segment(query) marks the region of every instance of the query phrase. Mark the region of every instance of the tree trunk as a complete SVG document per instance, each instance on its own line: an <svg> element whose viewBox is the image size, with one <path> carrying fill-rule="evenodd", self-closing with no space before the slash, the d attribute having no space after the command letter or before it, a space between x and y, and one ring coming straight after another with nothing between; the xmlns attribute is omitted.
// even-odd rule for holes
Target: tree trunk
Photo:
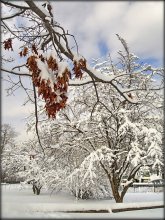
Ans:
<svg viewBox="0 0 165 220"><path fill-rule="evenodd" d="M40 193L40 188L37 188L37 195L41 194Z"/></svg>
<svg viewBox="0 0 165 220"><path fill-rule="evenodd" d="M33 188L33 193L37 195L39 195L42 187L38 187L34 184L33 183L32 190Z"/></svg>
<svg viewBox="0 0 165 220"><path fill-rule="evenodd" d="M113 195L116 202L117 203L122 203L123 201L123 197L124 197L122 193L120 196L119 189L119 184L118 184L116 179L114 178L113 177L112 181L110 177L109 179L111 186Z"/></svg>
<svg viewBox="0 0 165 220"><path fill-rule="evenodd" d="M115 199L116 203L123 203L123 197L119 196L119 197Z"/></svg>
<svg viewBox="0 0 165 220"><path fill-rule="evenodd" d="M34 195L36 193L36 189L34 185L32 187Z"/></svg>
<svg viewBox="0 0 165 220"><path fill-rule="evenodd" d="M118 189L113 189L115 190L111 190L113 191L113 195L116 202L117 203L123 203L123 196L122 196L119 194Z"/></svg>

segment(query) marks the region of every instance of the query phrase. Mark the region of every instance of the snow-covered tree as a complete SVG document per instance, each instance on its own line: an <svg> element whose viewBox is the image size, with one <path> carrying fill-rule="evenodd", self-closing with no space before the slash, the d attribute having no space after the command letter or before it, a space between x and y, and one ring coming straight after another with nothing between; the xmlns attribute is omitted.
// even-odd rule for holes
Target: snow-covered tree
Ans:
<svg viewBox="0 0 165 220"><path fill-rule="evenodd" d="M18 170L16 166L15 165L15 161L13 158L13 152L18 150L18 146L16 144L15 140L18 134L17 133L13 127L10 126L12 125L6 124L2 124L1 129L1 180L2 182L7 181L17 181L16 174Z"/></svg>
<svg viewBox="0 0 165 220"><path fill-rule="evenodd" d="M98 164L103 169L106 174L112 189L113 195L117 202L122 202L125 194L132 184L139 169L144 166L148 166L155 170L156 166L160 170L163 165L162 152L163 117L163 94L160 88L162 81L161 77L156 76L159 71L151 67L143 66L134 61L138 59L131 53L129 63L131 73L125 74L120 82L122 88L123 84L131 87L129 95L130 99L141 100L139 104L133 104L126 101L117 93L111 85L106 84L96 83L94 88L89 85L80 88L76 88L71 92L72 98L66 111L61 112L60 116L66 119L67 123L62 124L70 130L70 144L76 149L84 149L88 155L78 166L71 176L76 177L77 173L81 184L87 178L91 179L95 178ZM111 74L112 68L117 77L123 70L128 71L124 63L128 56L121 56L122 68L118 68L111 62L106 61L96 65L103 73ZM120 184L123 176L128 175L127 182L122 190ZM145 88L142 90L138 90L139 84Z"/></svg>
<svg viewBox="0 0 165 220"><path fill-rule="evenodd" d="M132 185L136 174L140 168L147 165L153 169L157 166L159 166L159 170L163 165L162 154L162 137L161 132L155 129L154 123L152 124L147 123L144 118L136 119L136 111L121 109L116 112L113 117L104 107L98 106L97 110L93 114L93 119L81 119L77 121L71 122L75 128L75 136L73 139L74 147L78 149L80 148L88 149L89 154L73 173L73 176L79 175L80 183L84 184L85 180L92 182L99 173L97 168L99 165L103 169L109 180L116 202L122 202L127 189ZM120 184L123 176L128 176L127 182L122 190L121 189Z"/></svg>
<svg viewBox="0 0 165 220"><path fill-rule="evenodd" d="M43 188L55 190L57 191L61 189L62 185L62 181L64 180L67 175L66 173L68 169L67 167L68 163L67 159L65 156L65 152L63 152L63 149L60 149L58 138L56 131L56 126L54 126L50 122L49 126L45 126L45 121L40 128L41 138L42 145L44 146L43 151L42 151L38 142L37 136L34 137L22 143L16 155L13 151L13 158L20 158L17 162L17 167L22 167L17 174L21 180L25 183L31 184L34 194L39 195ZM44 155L42 154L44 150Z"/></svg>
<svg viewBox="0 0 165 220"><path fill-rule="evenodd" d="M17 136L18 135L16 131L8 124L2 124L1 129L1 155L5 149L13 144L14 144L14 140Z"/></svg>

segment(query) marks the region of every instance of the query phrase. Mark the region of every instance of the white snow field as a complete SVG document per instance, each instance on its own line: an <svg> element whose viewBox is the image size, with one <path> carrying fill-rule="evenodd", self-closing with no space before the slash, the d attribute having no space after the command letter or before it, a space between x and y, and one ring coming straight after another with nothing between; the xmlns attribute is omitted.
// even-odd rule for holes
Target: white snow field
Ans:
<svg viewBox="0 0 165 220"><path fill-rule="evenodd" d="M114 208L129 207L138 207L145 206L160 205L164 204L163 197L163 192L150 192L146 193L142 192L128 192L125 197L123 204L116 204L114 200L76 200L75 197L65 192L60 192L55 194L51 194L45 190L42 190L40 195L34 195L30 185L26 185L22 189L20 184L14 184L10 185L6 184L1 186L1 218L34 218L69 218L73 219L84 218L92 218L96 219L101 218L101 219L105 218L112 219L116 218L127 219L137 219L141 218L156 219L164 219L164 209L162 208L150 209L113 213L110 211ZM109 213L69 213L66 211L74 211L79 210L83 211L88 210L105 210L105 209L109 211Z"/></svg>

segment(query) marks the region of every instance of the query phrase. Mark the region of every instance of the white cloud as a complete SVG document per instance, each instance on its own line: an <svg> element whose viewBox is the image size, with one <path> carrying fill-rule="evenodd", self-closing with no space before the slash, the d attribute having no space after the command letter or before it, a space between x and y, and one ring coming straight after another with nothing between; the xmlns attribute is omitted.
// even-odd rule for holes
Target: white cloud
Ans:
<svg viewBox="0 0 165 220"><path fill-rule="evenodd" d="M29 105L25 106L22 105L23 101L21 96L19 95L18 95L14 98L13 96L3 97L2 100L4 104L3 103L2 110L2 115L3 115L7 118L22 118L22 119L26 116L24 115L28 116L33 109L34 111L34 107L30 106ZM19 96L19 100L18 98ZM4 99L6 100L3 100Z"/></svg>
<svg viewBox="0 0 165 220"><path fill-rule="evenodd" d="M55 17L59 23L71 32L69 33L73 33L78 41L79 45L80 52L89 59L93 57L97 58L100 55L98 47L98 42L101 40L105 42L108 46L109 51L114 54L119 50L120 44L117 39L115 34L117 33L124 37L130 47L135 54L142 58L152 58L158 60L163 59L163 2L134 2L130 4L130 2L113 2L103 2L58 2L54 3L55 12L54 10Z"/></svg>
<svg viewBox="0 0 165 220"><path fill-rule="evenodd" d="M22 132L23 129L25 129L26 117L28 117L31 112L34 112L34 107L32 104L28 104L24 106L23 104L26 99L26 95L25 92L20 89L16 90L14 94L14 95L7 96L7 94L5 90L7 88L9 88L10 84L6 83L8 82L3 81L1 91L1 98L2 104L1 109L2 123L8 123L13 125L18 132Z"/></svg>
<svg viewBox="0 0 165 220"><path fill-rule="evenodd" d="M18 95L14 97L12 96L10 96L6 97L5 94L2 94L2 99L1 116L2 120L1 122L2 124L6 123L11 125L18 133L17 141L24 141L32 136L32 135L26 132L26 117L28 117L31 112L34 112L34 107L35 106L31 105L22 106L23 100L24 100L22 95Z"/></svg>
<svg viewBox="0 0 165 220"><path fill-rule="evenodd" d="M147 57L152 57L158 59L162 59L163 55L163 2L147 2L143 3L141 2L137 2L133 4L132 5L132 6L124 18L125 27L127 27L123 31L128 41L133 49L139 53L139 55Z"/></svg>

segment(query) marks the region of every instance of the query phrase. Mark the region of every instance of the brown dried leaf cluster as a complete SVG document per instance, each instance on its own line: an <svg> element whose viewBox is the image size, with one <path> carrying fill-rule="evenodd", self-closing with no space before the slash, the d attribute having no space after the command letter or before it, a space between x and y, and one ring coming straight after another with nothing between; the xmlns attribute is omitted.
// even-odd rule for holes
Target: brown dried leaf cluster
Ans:
<svg viewBox="0 0 165 220"><path fill-rule="evenodd" d="M53 71L57 71L58 69L58 65L55 59L54 59L51 55L47 61L48 67Z"/></svg>
<svg viewBox="0 0 165 220"><path fill-rule="evenodd" d="M32 52L33 52L38 55L38 52L36 47L34 43L32 46Z"/></svg>
<svg viewBox="0 0 165 220"><path fill-rule="evenodd" d="M27 60L27 65L28 69L32 72L32 79L34 84L38 89L38 94L40 97L41 95L44 100L46 104L45 105L46 111L48 115L49 118L54 118L56 117L56 113L62 109L65 108L66 104L67 98L66 94L68 89L68 84L70 76L70 71L66 68L63 73L62 76L63 77L59 77L57 73L58 71L58 64L56 60L51 56L47 59L45 59L41 54L39 57L42 62L46 62L49 68L50 69L55 72L54 76L56 79L56 83L53 84L54 89L52 89L50 80L41 79L40 72L42 71L38 68L36 59L38 59L38 57L34 55L31 55Z"/></svg>
<svg viewBox="0 0 165 220"><path fill-rule="evenodd" d="M27 56L28 52L28 48L26 47L24 47L23 51L22 51L19 53L21 57L24 56L24 57Z"/></svg>
<svg viewBox="0 0 165 220"><path fill-rule="evenodd" d="M79 62L75 61L73 63L74 65L73 70L76 78L80 78L81 79L83 74L82 69L85 68L86 68L86 60L84 59L85 60L81 59L80 58Z"/></svg>
<svg viewBox="0 0 165 220"><path fill-rule="evenodd" d="M66 94L68 90L69 78L71 78L71 74L68 68L66 68L62 74L62 76L58 76L58 69L59 69L57 60L51 56L48 58L44 58L43 54L39 54L37 49L35 45L33 43L31 50L33 54L29 57L28 57L26 65L29 70L32 74L32 80L34 84L34 86L38 88L38 95L42 97L44 100L46 104L45 103L45 108L49 118L54 118L56 117L56 113L62 109L65 108L66 104L67 98ZM49 69L54 73L54 79L53 86L49 78L47 81L46 79L42 79L40 75L41 71L38 66L37 63L37 59L40 59L43 63L47 64ZM82 69L87 67L86 66L86 60L81 58L79 61L73 61L73 74L74 74L76 78L80 78L81 79L83 74ZM27 56L28 52L29 51L27 47L23 47L25 48L19 53L21 57L23 56Z"/></svg>
<svg viewBox="0 0 165 220"><path fill-rule="evenodd" d="M7 50L11 49L11 51L13 51L12 44L12 39L10 38L6 40L3 42L5 51L7 48Z"/></svg>

